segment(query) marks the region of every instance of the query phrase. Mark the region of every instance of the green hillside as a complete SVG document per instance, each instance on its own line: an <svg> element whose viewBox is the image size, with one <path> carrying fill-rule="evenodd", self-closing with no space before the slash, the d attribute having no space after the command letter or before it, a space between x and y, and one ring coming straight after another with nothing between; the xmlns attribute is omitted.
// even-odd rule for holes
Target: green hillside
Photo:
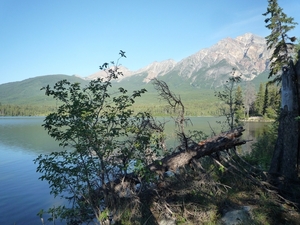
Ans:
<svg viewBox="0 0 300 225"><path fill-rule="evenodd" d="M56 106L57 102L50 97L46 96L41 88L48 85L52 86L59 81L65 79L72 83L76 82L81 83L83 87L89 82L87 81L75 76L61 75L46 75L32 78L17 82L13 82L0 85L0 101L1 105L10 105L10 112L23 111L25 110L32 115L48 113L50 109ZM216 115L217 109L217 99L214 95L215 91L221 90L221 86L216 87L212 86L212 80L208 81L201 78L200 71L195 80L198 81L193 83L190 80L194 78L181 77L174 71L162 76L157 77L166 82L172 92L181 97L186 109L186 113L191 116L195 116ZM113 82L112 94L118 87L122 87L126 89L130 92L134 90L145 88L147 91L142 97L137 99L133 109L138 111L143 110L150 110L156 115L166 115L170 113L166 109L166 103L160 99L157 92L151 82L146 83L142 81L146 78L147 74L143 73L138 75L126 78L118 82ZM267 82L267 72L258 76L252 81L258 90L259 83L263 82L263 83Z"/></svg>
<svg viewBox="0 0 300 225"><path fill-rule="evenodd" d="M0 104L25 105L53 105L56 103L52 99L45 96L44 91L40 90L43 87L48 85L48 84L53 86L57 81L65 79L69 80L71 82L88 83L82 79L75 76L61 75L44 75L46 76L41 76L27 79L22 81L8 83L0 85Z"/></svg>

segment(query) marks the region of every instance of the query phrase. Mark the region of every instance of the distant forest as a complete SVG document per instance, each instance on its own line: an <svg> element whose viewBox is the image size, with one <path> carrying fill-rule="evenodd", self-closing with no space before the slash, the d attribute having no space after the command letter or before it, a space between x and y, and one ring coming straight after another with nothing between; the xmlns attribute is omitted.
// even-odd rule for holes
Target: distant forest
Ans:
<svg viewBox="0 0 300 225"><path fill-rule="evenodd" d="M1 104L0 102L0 116L45 116L56 109L56 107L52 106L46 106L26 105L19 105L5 104Z"/></svg>
<svg viewBox="0 0 300 225"><path fill-rule="evenodd" d="M250 116L261 116L273 119L276 117L276 111L279 109L280 101L279 87L273 84L260 83L257 93L253 87L246 85L238 86L235 96L237 98L243 99L243 106L239 118L246 118ZM201 96L190 96L196 93L187 93L182 95L182 99L186 109L186 116L218 116L222 113L219 112L220 104L213 93L201 97L206 99L200 101ZM56 106L51 105L26 105L4 104L0 104L0 116L44 116L56 110ZM136 111L142 111L149 110L155 116L165 116L175 114L174 112L170 112L168 108L163 103L151 100L149 97L146 101L138 101L133 108Z"/></svg>

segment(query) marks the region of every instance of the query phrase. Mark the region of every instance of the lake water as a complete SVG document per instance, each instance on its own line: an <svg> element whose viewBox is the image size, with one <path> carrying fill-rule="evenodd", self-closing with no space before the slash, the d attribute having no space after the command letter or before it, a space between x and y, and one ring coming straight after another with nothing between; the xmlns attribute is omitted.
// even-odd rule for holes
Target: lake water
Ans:
<svg viewBox="0 0 300 225"><path fill-rule="evenodd" d="M42 208L46 209L55 204L59 204L59 199L55 200L50 196L49 192L48 183L38 180L39 174L36 173L36 165L32 162L40 153L48 153L54 150L60 149L58 145L47 133L41 126L43 118L36 118L32 117L22 118L17 117L13 118L5 117L0 117L0 224L6 225L10 224L15 225L43 224L37 214Z"/></svg>
<svg viewBox="0 0 300 225"><path fill-rule="evenodd" d="M40 117L0 117L0 225L42 225L41 221L37 214L42 208L46 210L54 205L59 205L61 199L55 199L49 194L50 190L47 182L38 179L40 175L36 173L36 166L32 161L40 154L46 154L55 151L61 150L57 143L53 140L41 126L44 118ZM218 133L220 130L220 125L214 122L219 119L212 117L193 117L191 119L193 126L189 126L186 130L201 130L209 134L212 128ZM254 139L256 131L262 129L267 123L246 123L245 139ZM166 125L166 129L169 134L167 141L168 145L177 145L172 132L175 128L174 124L171 119L165 119L171 121ZM54 224L47 221L46 224ZM57 220L56 225L59 224Z"/></svg>

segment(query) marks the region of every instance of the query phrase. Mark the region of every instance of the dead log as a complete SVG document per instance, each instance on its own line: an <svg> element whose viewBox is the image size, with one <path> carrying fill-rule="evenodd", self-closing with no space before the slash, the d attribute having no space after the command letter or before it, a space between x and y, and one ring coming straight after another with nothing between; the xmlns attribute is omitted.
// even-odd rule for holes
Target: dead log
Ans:
<svg viewBox="0 0 300 225"><path fill-rule="evenodd" d="M242 145L247 142L244 140L240 140L241 135L245 129L243 127L239 127L232 130L222 133L199 143L193 143L189 145L187 149L182 149L181 151L173 153L167 156L162 159L151 164L147 166L151 172L155 172L160 175L161 175L168 171L172 171L175 172L178 168L182 167L191 163L193 159L198 159L205 156L210 155L217 152L227 150L236 146Z"/></svg>
<svg viewBox="0 0 300 225"><path fill-rule="evenodd" d="M158 161L146 166L150 171L156 173L162 177L165 172L170 171L176 172L178 168L183 167L190 164L194 159L198 159L205 156L211 155L214 153L222 151L227 150L236 146L242 145L246 143L246 141L240 139L244 130L243 127L239 127L232 130L228 131L207 139L198 143L192 142L190 141L186 148L174 153L170 154ZM134 191L133 185L143 182L143 178L138 178L136 174L130 173L107 183L101 187L95 190L95 195L101 198L105 197L104 196L104 192L110 191L114 193L114 196L123 197L131 197L129 191Z"/></svg>

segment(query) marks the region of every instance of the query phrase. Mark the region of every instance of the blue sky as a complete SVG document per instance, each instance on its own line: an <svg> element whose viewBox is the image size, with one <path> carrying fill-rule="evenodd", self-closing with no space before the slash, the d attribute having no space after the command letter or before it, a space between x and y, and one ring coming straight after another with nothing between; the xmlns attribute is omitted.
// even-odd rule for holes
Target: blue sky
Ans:
<svg viewBox="0 0 300 225"><path fill-rule="evenodd" d="M126 51L127 58L121 60L121 64L133 71L139 69L155 61L170 59L178 61L200 50L211 46L223 38L230 37L234 38L247 32L253 33L264 37L270 33L265 27L264 18L261 14L265 12L268 4L266 0L143 0L117 0L113 1L87 0L0 0L0 84L42 75L55 74L79 75L85 77L97 72L100 64L118 59L119 50ZM300 23L300 0L278 0L279 4L287 15L295 18L295 21ZM295 36L300 37L299 27L292 32Z"/></svg>

